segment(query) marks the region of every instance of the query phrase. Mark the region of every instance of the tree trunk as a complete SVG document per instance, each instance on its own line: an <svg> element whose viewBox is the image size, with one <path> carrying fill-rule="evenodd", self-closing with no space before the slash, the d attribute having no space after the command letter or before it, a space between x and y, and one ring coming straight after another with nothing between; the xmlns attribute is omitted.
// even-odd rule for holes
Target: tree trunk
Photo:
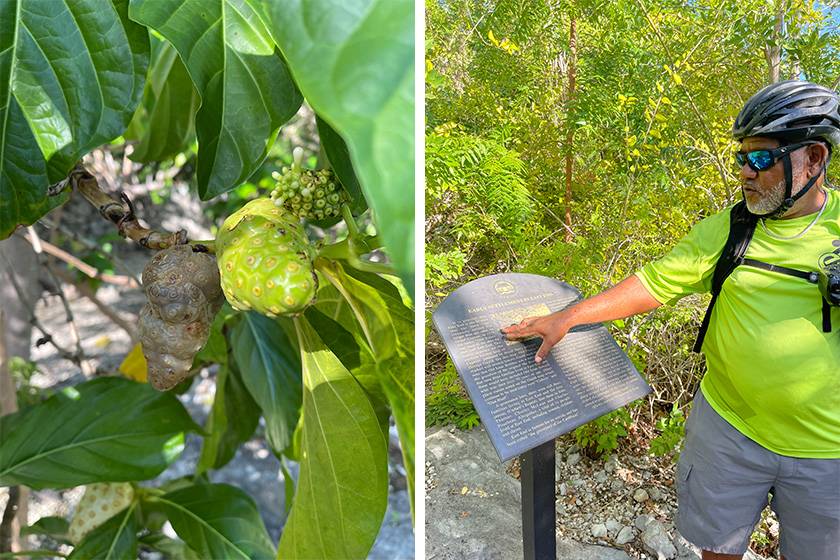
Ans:
<svg viewBox="0 0 840 560"><path fill-rule="evenodd" d="M572 224L571 215L573 162L574 154L574 127L572 106L574 101L576 84L575 80L577 48L576 25L575 15L571 15L569 36L570 42L570 53L568 67L567 124L565 179L565 222L566 226L565 241L568 243L572 241Z"/></svg>
<svg viewBox="0 0 840 560"><path fill-rule="evenodd" d="M18 407L14 382L9 371L9 359L17 356L26 360L30 359L32 325L28 321L29 314L26 308L33 307L40 293L39 272L37 256L25 240L14 236L0 242L0 416L16 412ZM3 515L2 530L0 530L0 551L19 551L25 548L25 538L20 538L20 528L28 524L28 489L24 487L14 487L18 490L9 492L9 502ZM8 276L14 274L26 300L22 302ZM6 546L10 550L3 550Z"/></svg>
<svg viewBox="0 0 840 560"><path fill-rule="evenodd" d="M787 4L787 0L779 0L776 5L777 11L772 40L772 43L765 46L765 55L768 65L770 83L776 83L780 81L782 42L784 30L784 18Z"/></svg>

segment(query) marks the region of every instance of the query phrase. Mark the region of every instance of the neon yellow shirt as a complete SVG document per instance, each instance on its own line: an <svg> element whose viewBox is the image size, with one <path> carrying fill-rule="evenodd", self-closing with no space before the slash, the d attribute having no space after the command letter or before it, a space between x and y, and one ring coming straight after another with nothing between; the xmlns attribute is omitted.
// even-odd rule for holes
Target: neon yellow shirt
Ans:
<svg viewBox="0 0 840 560"><path fill-rule="evenodd" d="M726 279L714 308L703 346L708 368L700 386L710 405L740 432L764 447L782 455L807 458L840 458L840 307L831 307L832 333L822 332L822 301L818 287L800 278L741 265ZM730 208L699 222L665 257L647 265L636 274L651 295L662 303L669 303L689 294L710 291L713 271L728 235ZM801 239L775 240L758 224L746 254L749 258L804 271L817 271L820 260L840 259L840 192L829 190L826 206L818 222ZM795 236L816 217L812 214L788 220L766 220L766 229L778 236Z"/></svg>

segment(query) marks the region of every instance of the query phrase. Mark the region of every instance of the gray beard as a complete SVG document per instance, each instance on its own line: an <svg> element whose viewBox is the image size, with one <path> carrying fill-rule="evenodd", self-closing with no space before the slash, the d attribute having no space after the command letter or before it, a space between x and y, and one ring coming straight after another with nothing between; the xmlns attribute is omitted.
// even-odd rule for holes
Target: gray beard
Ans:
<svg viewBox="0 0 840 560"><path fill-rule="evenodd" d="M759 200L751 203L747 197L744 197L749 211L754 214L761 215L767 214L777 209L782 204L785 199L785 181L783 179L769 190L761 194Z"/></svg>

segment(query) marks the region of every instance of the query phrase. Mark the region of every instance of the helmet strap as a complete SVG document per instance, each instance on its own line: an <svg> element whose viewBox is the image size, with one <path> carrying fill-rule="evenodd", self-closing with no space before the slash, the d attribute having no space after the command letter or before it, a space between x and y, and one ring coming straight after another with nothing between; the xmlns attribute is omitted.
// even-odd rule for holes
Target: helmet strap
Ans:
<svg viewBox="0 0 840 560"><path fill-rule="evenodd" d="M792 154L788 153L783 156L782 159L784 170L786 187L784 200L776 209L766 214L755 215L760 218L780 219L797 201L807 193L825 171L825 168L819 173L813 176L806 184L796 195L792 196L793 180L792 165L790 159Z"/></svg>

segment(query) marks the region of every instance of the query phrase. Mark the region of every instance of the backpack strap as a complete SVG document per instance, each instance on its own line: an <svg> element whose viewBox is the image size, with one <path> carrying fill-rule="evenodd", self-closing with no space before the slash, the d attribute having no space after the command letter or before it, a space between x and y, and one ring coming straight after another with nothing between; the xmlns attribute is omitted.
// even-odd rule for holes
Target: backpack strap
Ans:
<svg viewBox="0 0 840 560"><path fill-rule="evenodd" d="M711 289L712 299L707 309L694 346L692 351L699 353L709 326L711 314L723 284L726 279L742 261L754 233L758 218L747 210L746 201L742 200L731 208L729 235L714 270Z"/></svg>

